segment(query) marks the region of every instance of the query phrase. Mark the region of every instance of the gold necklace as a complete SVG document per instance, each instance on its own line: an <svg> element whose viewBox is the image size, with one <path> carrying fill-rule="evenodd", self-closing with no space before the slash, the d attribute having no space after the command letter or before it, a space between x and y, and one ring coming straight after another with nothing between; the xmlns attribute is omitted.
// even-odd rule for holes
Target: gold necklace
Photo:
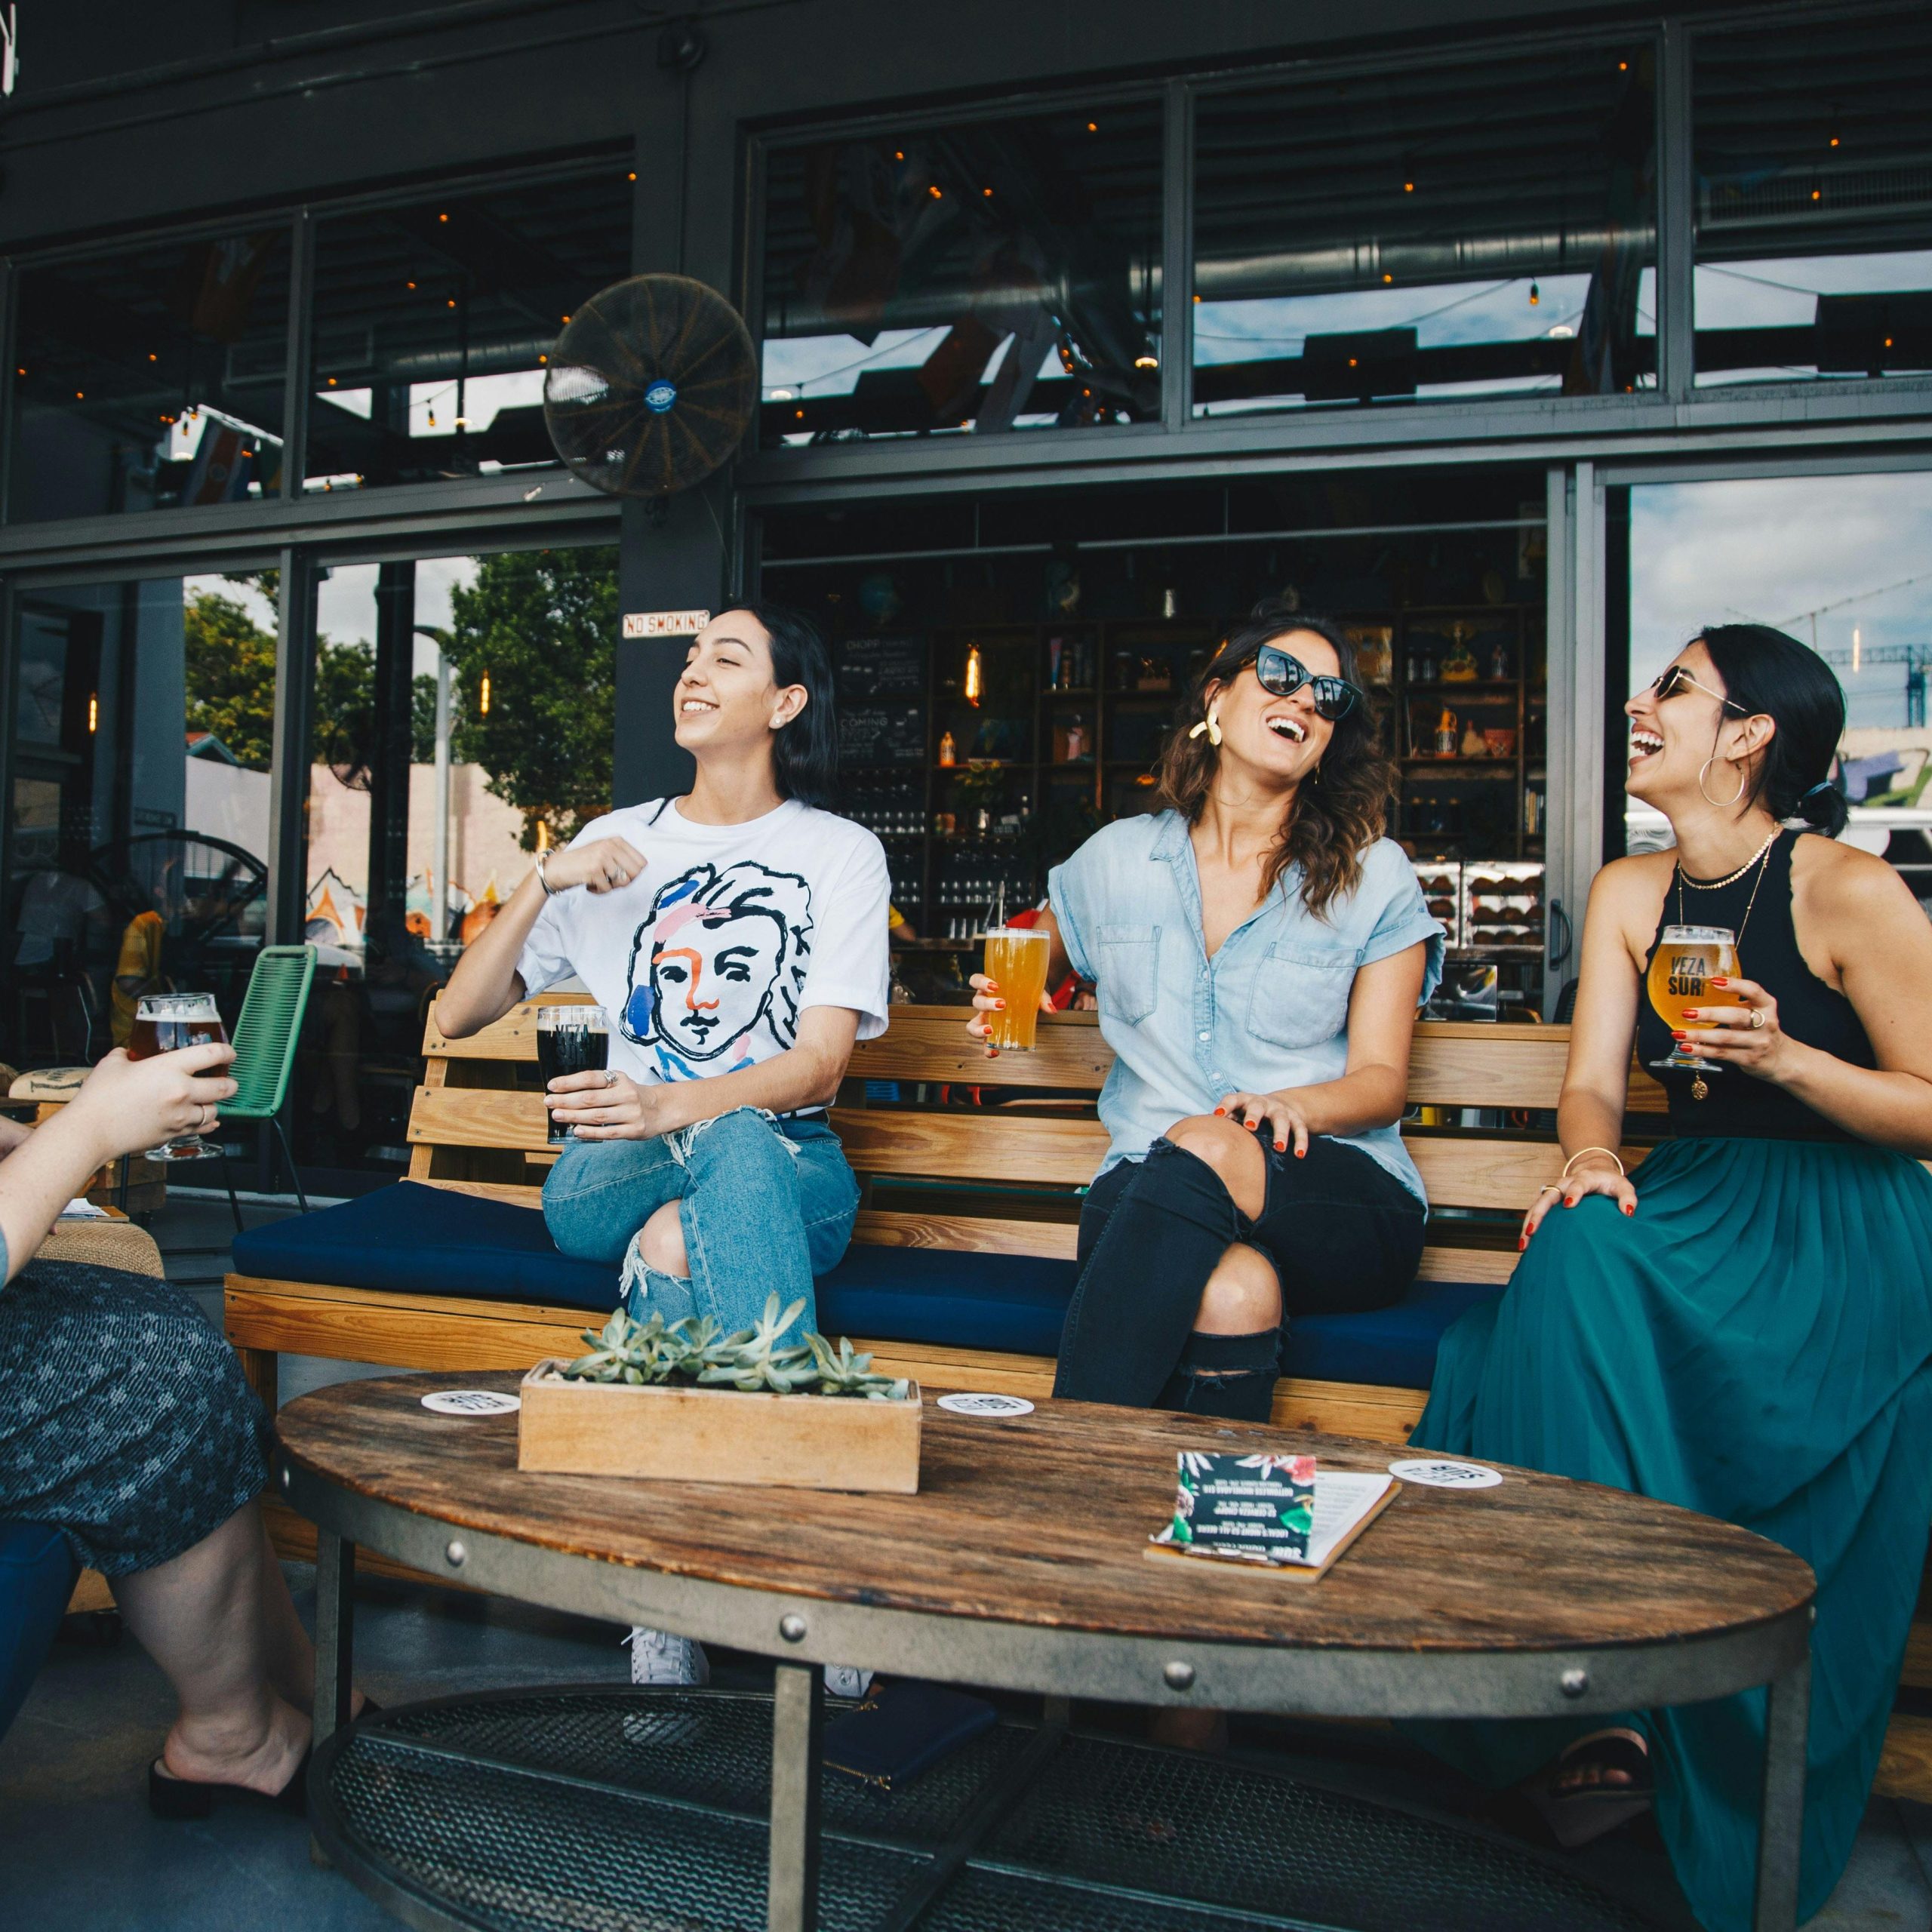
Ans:
<svg viewBox="0 0 1932 1932"><path fill-rule="evenodd" d="M1758 850L1732 873L1722 878L1706 881L1687 879L1679 860L1678 866L1678 875L1681 884L1687 883L1694 890L1715 891L1733 884L1767 854L1784 829L1778 826Z"/></svg>
<svg viewBox="0 0 1932 1932"><path fill-rule="evenodd" d="M1745 915L1734 937L1734 949L1738 952L1741 972L1741 943L1759 891L1767 869L1770 854L1783 828L1780 827L1747 863L1724 880L1703 884L1689 881L1694 889L1715 890L1736 881L1755 863L1761 867L1748 899ZM1709 1097L1709 1088L1701 1071L1694 1075L1690 1091L1694 1101L1703 1101ZM1687 924L1682 895L1683 885L1687 882L1680 861L1675 866L1680 925Z"/></svg>

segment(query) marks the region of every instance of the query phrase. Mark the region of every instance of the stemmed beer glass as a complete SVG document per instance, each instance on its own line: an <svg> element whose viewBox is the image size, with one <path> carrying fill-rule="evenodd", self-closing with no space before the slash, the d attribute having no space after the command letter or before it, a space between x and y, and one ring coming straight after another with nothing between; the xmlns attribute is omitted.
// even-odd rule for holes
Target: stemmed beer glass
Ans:
<svg viewBox="0 0 1932 1932"><path fill-rule="evenodd" d="M1706 990L1711 978L1738 977L1740 966L1735 935L1730 929L1669 924L1662 930L1647 979L1647 994L1654 1008L1674 1032L1688 1026L1685 1008L1702 1008L1709 1004ZM1681 1041L1673 1041L1672 1053L1665 1058L1648 1063L1654 1070L1668 1069L1693 1071L1700 1075L1719 1069L1719 1063L1697 1057Z"/></svg>
<svg viewBox="0 0 1932 1932"><path fill-rule="evenodd" d="M127 1048L129 1059L137 1060L211 1041L226 1043L228 1037L212 992L148 994L140 997ZM220 1149L203 1140L197 1132L176 1135L147 1152L146 1158L160 1160L193 1159L218 1154Z"/></svg>

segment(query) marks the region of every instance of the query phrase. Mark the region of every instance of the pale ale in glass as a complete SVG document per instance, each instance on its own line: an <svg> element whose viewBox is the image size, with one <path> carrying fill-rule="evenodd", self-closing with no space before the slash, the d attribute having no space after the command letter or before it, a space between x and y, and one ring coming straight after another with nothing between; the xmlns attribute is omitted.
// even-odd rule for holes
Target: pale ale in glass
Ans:
<svg viewBox="0 0 1932 1932"><path fill-rule="evenodd" d="M1680 1030L1701 1023L1686 1017L1686 1008L1708 1009L1713 1003L1707 984L1712 977L1736 977L1740 967L1734 934L1724 928L1671 925L1663 928L1647 977L1647 992L1652 1006L1670 1029ZM1651 1063L1654 1067L1717 1070L1717 1063L1697 1058L1678 1042L1668 1057ZM1718 1004L1734 1005L1737 1002L1719 999Z"/></svg>
<svg viewBox="0 0 1932 1932"><path fill-rule="evenodd" d="M985 975L995 983L1004 1008L987 1014L989 1043L1001 1050L1031 1051L1034 1047L1041 998L1044 989L1051 948L1050 934L1046 930L1003 927L989 931L986 935Z"/></svg>

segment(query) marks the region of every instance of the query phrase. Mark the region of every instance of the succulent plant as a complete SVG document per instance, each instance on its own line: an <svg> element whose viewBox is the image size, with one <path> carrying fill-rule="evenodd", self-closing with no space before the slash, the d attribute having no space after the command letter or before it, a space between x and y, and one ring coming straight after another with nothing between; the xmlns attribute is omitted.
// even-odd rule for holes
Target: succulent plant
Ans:
<svg viewBox="0 0 1932 1932"><path fill-rule="evenodd" d="M601 1329L582 1331L590 1352L560 1369L563 1378L638 1386L675 1382L782 1393L808 1392L879 1400L905 1398L909 1384L870 1372L871 1355L854 1352L849 1339L841 1337L835 1349L823 1335L808 1331L796 1342L783 1340L805 1306L801 1298L782 1309L774 1293L755 1326L721 1337L715 1317L688 1317L667 1325L656 1312L643 1322L635 1321L622 1306L615 1310Z"/></svg>

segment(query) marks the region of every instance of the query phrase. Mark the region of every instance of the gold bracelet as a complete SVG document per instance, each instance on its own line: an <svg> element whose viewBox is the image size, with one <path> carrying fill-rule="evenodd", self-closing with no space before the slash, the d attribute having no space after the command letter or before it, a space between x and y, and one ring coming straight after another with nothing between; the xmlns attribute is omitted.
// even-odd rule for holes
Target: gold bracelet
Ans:
<svg viewBox="0 0 1932 1932"><path fill-rule="evenodd" d="M1620 1177L1626 1177L1626 1171L1620 1158L1613 1149L1601 1146L1592 1146L1580 1150L1567 1161L1563 1171L1563 1178L1567 1180L1577 1161L1591 1153L1604 1153L1617 1164Z"/></svg>

